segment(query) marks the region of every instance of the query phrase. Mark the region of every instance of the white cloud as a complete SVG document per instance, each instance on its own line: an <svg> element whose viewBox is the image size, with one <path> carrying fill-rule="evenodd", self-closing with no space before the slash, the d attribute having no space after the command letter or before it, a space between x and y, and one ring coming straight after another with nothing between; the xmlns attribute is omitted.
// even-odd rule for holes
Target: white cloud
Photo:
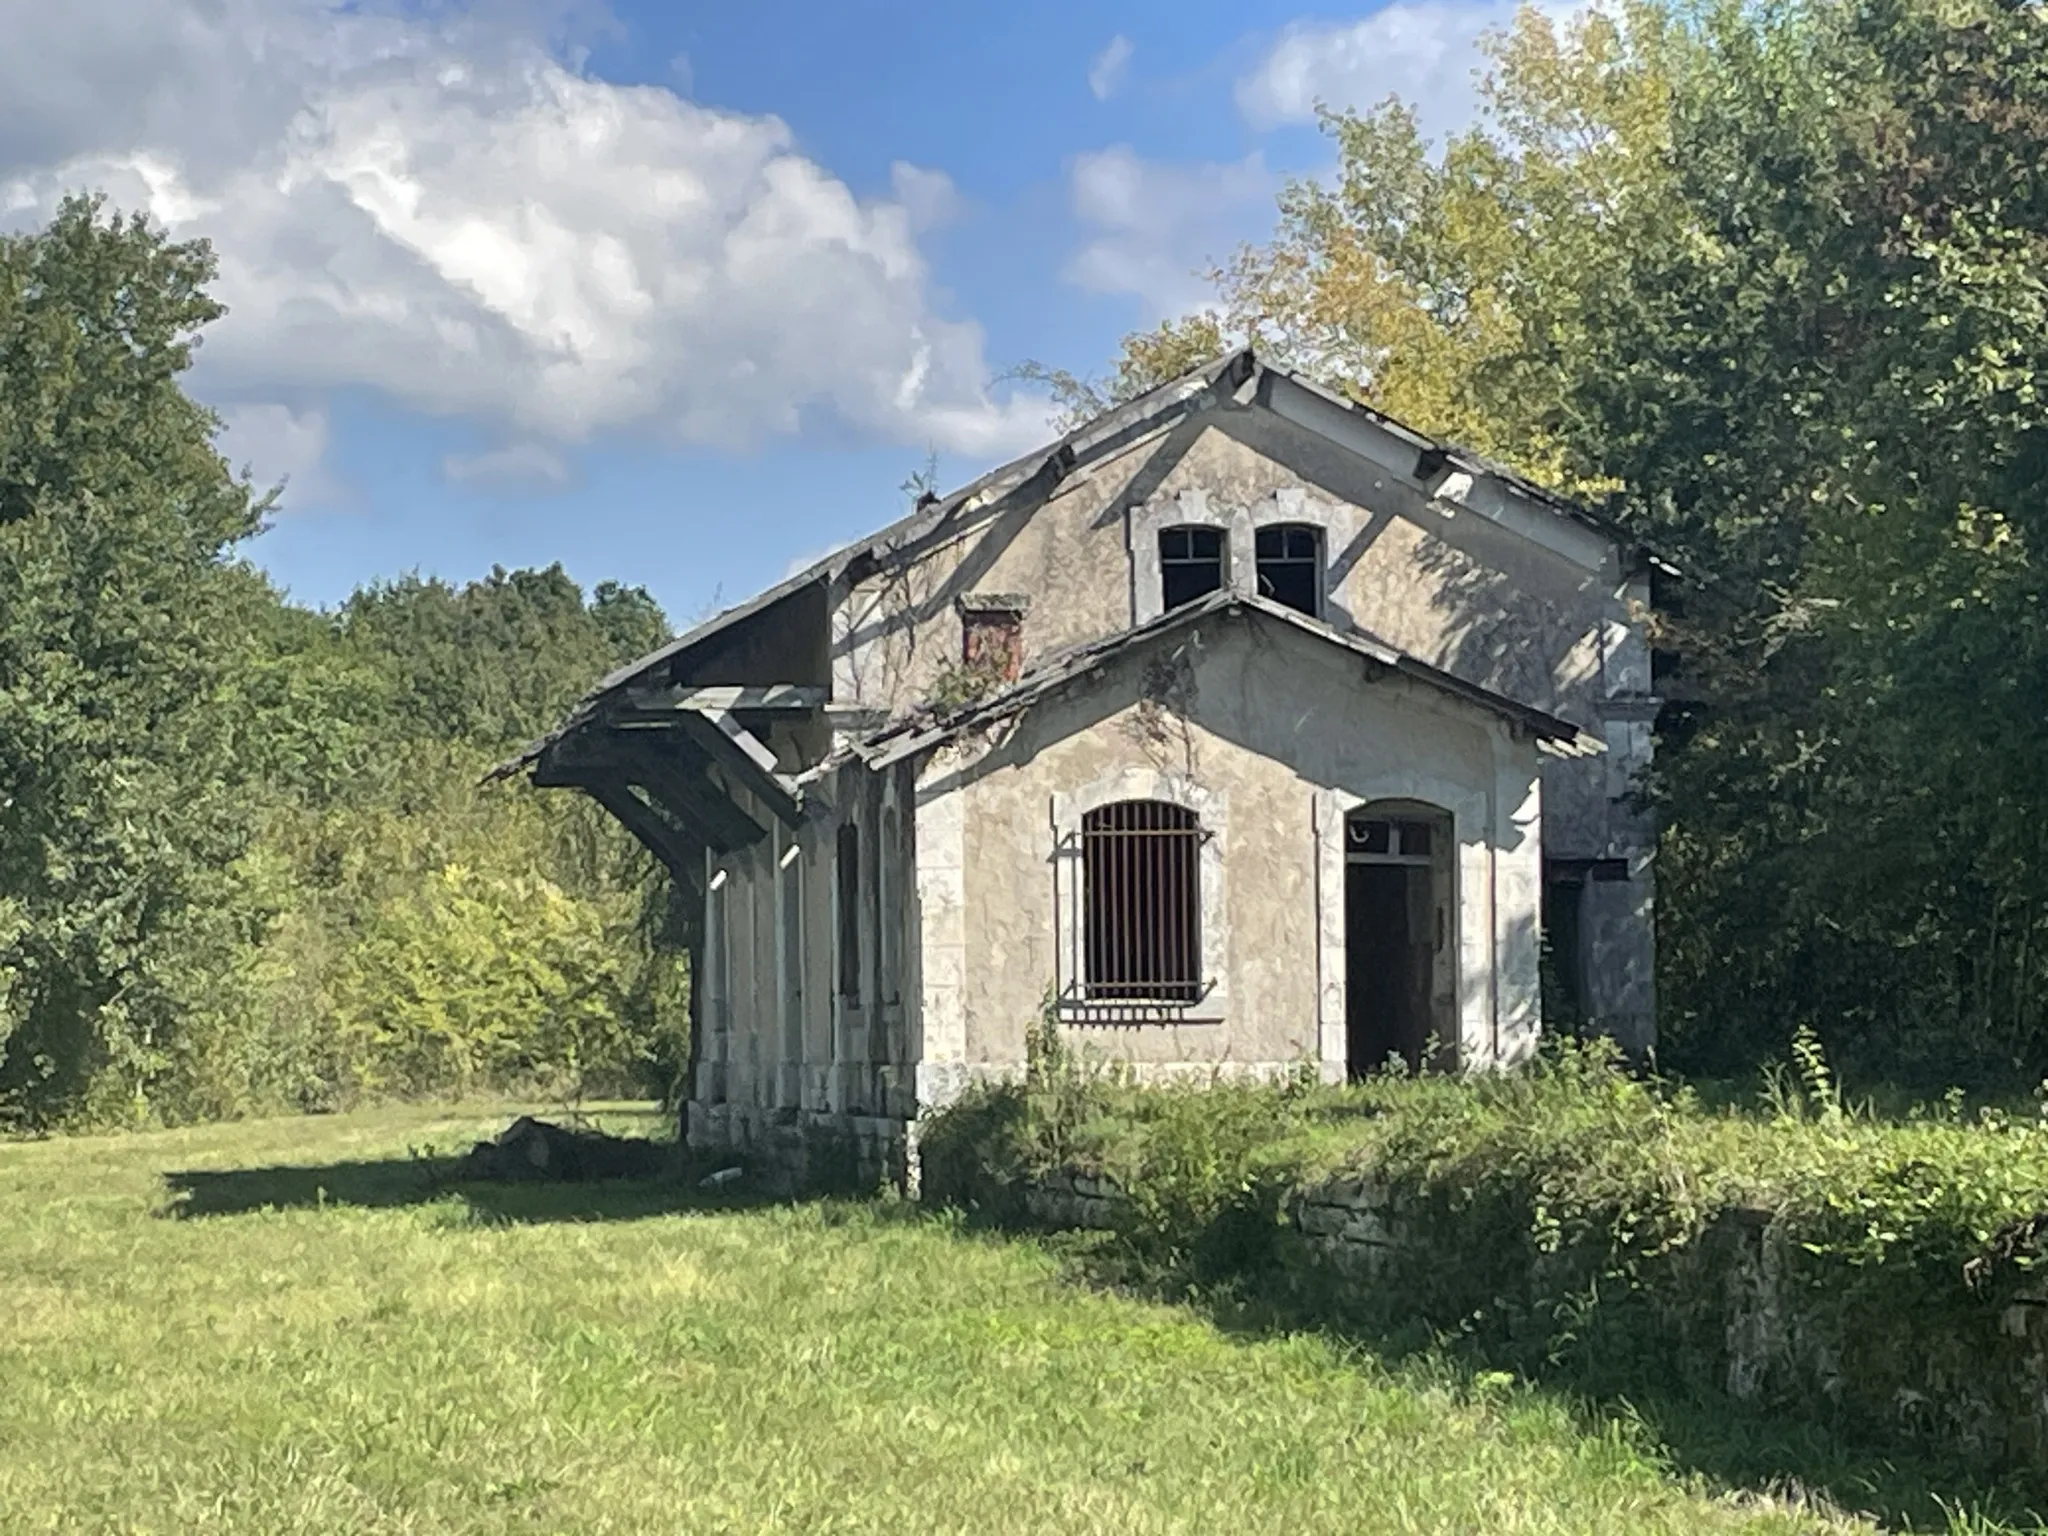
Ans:
<svg viewBox="0 0 2048 1536"><path fill-rule="evenodd" d="M344 501L345 489L324 463L331 435L328 414L318 407L298 409L270 402L245 402L229 406L222 411L223 428L215 446L237 474L245 470L261 492L283 484L276 511L286 514L315 505Z"/></svg>
<svg viewBox="0 0 2048 1536"><path fill-rule="evenodd" d="M1230 255L1240 243L1271 236L1279 183L1258 152L1236 162L1177 163L1144 159L1125 145L1078 156L1071 169L1071 203L1088 234L1065 268L1066 280L1087 290L1136 296L1150 321L1186 313L1214 301L1212 285L1196 274ZM1332 23L1296 22L1284 28L1255 66L1235 82L1235 102L1245 125L1256 133L1314 121L1318 102L1336 109L1367 108L1396 95L1416 109L1422 132L1434 139L1472 124L1478 111L1482 34L1510 24L1519 0L1396 0L1358 21ZM1535 0L1539 8L1558 20L1572 14L1571 0ZM1113 43L1096 64L1122 67Z"/></svg>
<svg viewBox="0 0 2048 1536"><path fill-rule="evenodd" d="M1088 74L1090 90L1098 101L1107 101L1117 92L1124 80L1134 49L1131 39L1117 33L1092 61Z"/></svg>
<svg viewBox="0 0 2048 1536"><path fill-rule="evenodd" d="M867 438L983 455L1027 446L1045 432L1045 401L992 396L979 326L938 313L917 235L952 213L958 197L941 173L899 166L890 196L864 200L799 150L780 119L700 107L663 86L609 84L543 48L532 7L402 8L328 0L73 0L18 9L0 66L0 216L15 224L43 216L65 189L104 187L118 206L147 208L176 234L211 236L222 260L218 292L232 312L209 336L196 382L224 405L368 386L401 403L557 446L622 429L692 444L750 447L824 411Z"/></svg>
<svg viewBox="0 0 2048 1536"><path fill-rule="evenodd" d="M1235 98L1242 117L1255 130L1314 121L1318 102L1337 109L1370 107L1395 94L1416 109L1424 134L1434 137L1469 125L1477 109L1481 34L1512 22L1518 0L1396 0L1360 20L1346 23L1295 23L1287 27L1255 69L1236 83Z"/></svg>
<svg viewBox="0 0 2048 1536"><path fill-rule="evenodd" d="M561 453L542 443L526 441L476 455L451 454L442 459L442 473L452 483L482 489L500 491L548 491L566 488L573 479L572 469Z"/></svg>
<svg viewBox="0 0 2048 1536"><path fill-rule="evenodd" d="M1195 309L1214 295L1203 273L1208 265L1226 259L1239 243L1269 231L1277 181L1256 152L1241 161L1183 166L1143 159L1128 146L1121 145L1077 157L1070 174L1074 214L1092 233L1064 270L1067 281L1092 292L1132 294L1142 301L1150 320Z"/></svg>
<svg viewBox="0 0 2048 1536"><path fill-rule="evenodd" d="M957 218L964 204L950 177L940 170L919 167L899 160L891 165L891 184L895 199L905 210L913 230L922 231L939 227Z"/></svg>

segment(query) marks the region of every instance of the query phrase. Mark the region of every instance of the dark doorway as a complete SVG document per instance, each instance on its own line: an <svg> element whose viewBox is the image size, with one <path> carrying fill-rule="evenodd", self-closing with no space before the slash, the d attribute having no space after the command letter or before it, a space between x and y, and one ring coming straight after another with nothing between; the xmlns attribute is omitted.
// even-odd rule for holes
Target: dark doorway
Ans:
<svg viewBox="0 0 2048 1536"><path fill-rule="evenodd" d="M1354 863L1347 866L1347 1058L1352 1078L1385 1069L1390 1057L1400 1057L1411 1070L1420 1070L1430 1032L1432 954L1426 931L1418 931L1417 917L1429 910L1430 870L1416 866Z"/></svg>
<svg viewBox="0 0 2048 1536"><path fill-rule="evenodd" d="M1449 974L1438 976L1436 958L1445 948L1452 836L1448 818L1419 805L1387 803L1351 818L1346 827L1347 1065L1353 1079L1383 1069L1396 1057L1414 1071L1450 1060L1429 1060L1432 1034L1447 1036L1436 1043L1440 1051L1449 1051Z"/></svg>

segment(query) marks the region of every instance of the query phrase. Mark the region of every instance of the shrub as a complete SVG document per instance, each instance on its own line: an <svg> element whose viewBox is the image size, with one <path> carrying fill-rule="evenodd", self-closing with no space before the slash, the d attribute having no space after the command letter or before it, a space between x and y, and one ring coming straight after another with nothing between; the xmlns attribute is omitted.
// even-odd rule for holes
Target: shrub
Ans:
<svg viewBox="0 0 2048 1536"><path fill-rule="evenodd" d="M1689 1089L1629 1074L1607 1043L1552 1042L1528 1070L1469 1079L1391 1077L1360 1085L1135 1089L1107 1068L1082 1068L1042 1050L1026 1083L982 1090L936 1120L924 1137L926 1189L1009 1220L1023 1209L1018 1184L1058 1167L1108 1178L1126 1195L1115 1251L1131 1270L1172 1286L1251 1288L1291 1308L1429 1328L1481 1344L1494 1359L1528 1370L1566 1368L1602 1387L1654 1380L1720 1390L1730 1381L1733 1290L1762 1262L1769 1273L1758 1391L1881 1435L1918 1415L1924 1431L1970 1455L2048 1457L2029 1348L2008 1339L2015 1306L2048 1299L2036 1272L2048 1250L2048 1121L2039 1113L1964 1109L1959 1096L1890 1122L1844 1103L1816 1046L1805 1038L1773 1092L1755 1108L1708 1110ZM1303 1197L1352 1181L1370 1185L1402 1233L1372 1283L1341 1282L1288 1216Z"/></svg>

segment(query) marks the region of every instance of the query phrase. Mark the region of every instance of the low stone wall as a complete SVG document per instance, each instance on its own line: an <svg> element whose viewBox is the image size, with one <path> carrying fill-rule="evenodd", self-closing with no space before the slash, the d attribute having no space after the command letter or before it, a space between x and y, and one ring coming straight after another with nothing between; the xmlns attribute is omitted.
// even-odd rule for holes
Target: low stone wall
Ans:
<svg viewBox="0 0 2048 1536"><path fill-rule="evenodd" d="M873 1189L884 1184L905 1187L909 1171L909 1122L892 1117L728 1104L707 1105L692 1101L687 1108L686 1134L691 1149L730 1152L755 1186L780 1193L827 1189Z"/></svg>
<svg viewBox="0 0 2048 1536"><path fill-rule="evenodd" d="M1375 1277L1384 1273L1406 1240L1391 1197L1368 1180L1339 1180L1303 1193L1291 1205L1288 1213L1296 1230L1320 1255L1346 1272Z"/></svg>
<svg viewBox="0 0 2048 1536"><path fill-rule="evenodd" d="M1864 1435L1957 1453L1972 1463L2048 1472L2048 1276L1976 1308L1927 1312L1900 1303L1871 1316L1844 1307L1767 1210L1732 1210L1684 1248L1655 1263L1625 1297L1609 1289L1602 1307L1633 1309L1651 1328L1625 1335L1629 1351L1651 1350L1667 1380L1722 1392L1735 1402L1803 1413ZM1369 1178L1343 1178L1297 1192L1284 1206L1282 1241L1341 1287L1359 1286L1356 1301L1385 1303L1370 1292L1383 1282L1402 1297L1430 1288L1418 1311L1449 1304L1462 1279L1432 1269L1431 1234L1447 1216L1410 1209ZM1041 1177L1022 1188L1022 1209L1034 1224L1052 1228L1115 1230L1135 1215L1128 1195L1110 1178L1071 1170ZM1520 1274L1527 1296L1556 1294L1560 1280L1593 1268L1572 1251L1507 1253L1502 1275Z"/></svg>
<svg viewBox="0 0 2048 1536"><path fill-rule="evenodd" d="M1129 1205L1127 1196L1112 1181L1083 1173L1053 1173L1031 1183L1024 1190L1024 1207L1031 1220L1047 1227L1082 1230L1113 1230L1121 1224Z"/></svg>
<svg viewBox="0 0 2048 1536"><path fill-rule="evenodd" d="M1404 1240L1396 1224L1392 1199L1367 1180L1340 1180L1300 1195L1287 1209L1290 1225L1317 1253L1350 1273L1381 1274ZM1111 1178L1067 1170L1048 1174L1029 1183L1023 1191L1023 1208L1034 1222L1048 1227L1083 1230L1113 1230L1126 1222L1130 1209L1129 1197Z"/></svg>

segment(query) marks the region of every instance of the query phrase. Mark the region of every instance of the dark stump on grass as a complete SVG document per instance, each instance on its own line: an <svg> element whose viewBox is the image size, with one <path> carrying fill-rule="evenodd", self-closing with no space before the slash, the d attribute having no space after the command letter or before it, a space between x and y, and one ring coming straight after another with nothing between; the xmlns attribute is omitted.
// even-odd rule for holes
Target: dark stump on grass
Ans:
<svg viewBox="0 0 2048 1536"><path fill-rule="evenodd" d="M522 1115L494 1139L478 1142L454 1167L455 1178L507 1182L584 1182L597 1180L654 1178L668 1171L669 1147L641 1138L616 1137L599 1131L567 1127Z"/></svg>

